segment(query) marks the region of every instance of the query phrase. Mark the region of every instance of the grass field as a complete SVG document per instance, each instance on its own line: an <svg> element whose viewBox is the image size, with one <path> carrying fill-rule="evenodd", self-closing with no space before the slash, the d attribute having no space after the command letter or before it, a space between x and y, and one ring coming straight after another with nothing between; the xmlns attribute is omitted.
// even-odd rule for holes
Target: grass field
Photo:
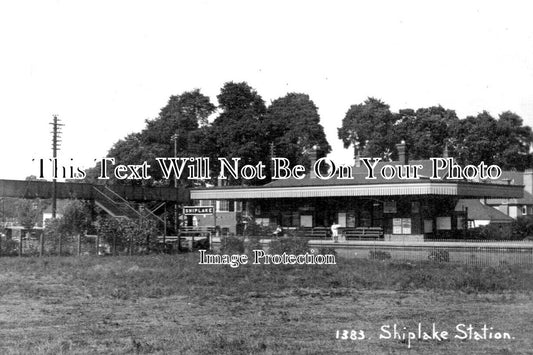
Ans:
<svg viewBox="0 0 533 355"><path fill-rule="evenodd" d="M161 256L52 258L0 258L0 354L35 353L112 353L239 354L352 353L505 354L531 353L533 346L533 269L521 267L476 268L457 265L422 263L399 263L365 260L338 260L335 266L302 266L246 265L233 269L227 266L198 265L197 253ZM431 330L432 322L439 331L448 331L452 340L417 340L379 339L381 326L397 324L399 330L415 331L419 322L424 330ZM454 338L456 324L472 324L479 332L484 323L495 332L508 333L513 339L497 340L461 340ZM366 339L350 340L336 339L336 330L363 331Z"/></svg>

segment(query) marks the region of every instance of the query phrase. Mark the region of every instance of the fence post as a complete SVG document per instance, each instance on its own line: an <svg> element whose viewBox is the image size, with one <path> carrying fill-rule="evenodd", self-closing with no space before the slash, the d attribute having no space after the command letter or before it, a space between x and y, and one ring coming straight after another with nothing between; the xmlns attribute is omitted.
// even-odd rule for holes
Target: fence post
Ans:
<svg viewBox="0 0 533 355"><path fill-rule="evenodd" d="M81 233L78 234L77 245L77 256L79 257L81 254Z"/></svg>
<svg viewBox="0 0 533 355"><path fill-rule="evenodd" d="M100 255L99 254L99 240L100 238L98 233L96 236L96 244L95 248L96 252L96 256Z"/></svg>
<svg viewBox="0 0 533 355"><path fill-rule="evenodd" d="M44 241L44 232L40 234L40 246L39 257L43 257Z"/></svg>
<svg viewBox="0 0 533 355"><path fill-rule="evenodd" d="M133 233L130 233L129 244L129 249L128 247L129 251L129 256L132 256L133 242Z"/></svg>
<svg viewBox="0 0 533 355"><path fill-rule="evenodd" d="M59 256L61 256L62 252L62 235L60 232L59 237L59 248L58 253L59 251Z"/></svg>
<svg viewBox="0 0 533 355"><path fill-rule="evenodd" d="M116 236L114 232L113 237L113 256L116 256Z"/></svg>
<svg viewBox="0 0 533 355"><path fill-rule="evenodd" d="M23 240L22 236L22 232L21 230L19 241L19 255L17 256L21 257L22 255L22 240Z"/></svg>

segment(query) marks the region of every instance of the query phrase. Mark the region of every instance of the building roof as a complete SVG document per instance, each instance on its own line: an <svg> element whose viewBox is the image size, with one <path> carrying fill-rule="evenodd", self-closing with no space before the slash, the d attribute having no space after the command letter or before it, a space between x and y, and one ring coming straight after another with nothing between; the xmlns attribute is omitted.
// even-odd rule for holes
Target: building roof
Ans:
<svg viewBox="0 0 533 355"><path fill-rule="evenodd" d="M247 187L243 186L229 186L213 188L200 188L191 190L191 199L230 199L271 198L288 198L360 196L437 195L444 195L477 198L521 198L523 191L523 185L510 185L501 181L496 181L491 183L442 178L443 179L430 179L432 171L431 161L427 160L409 162L409 166L420 165L419 178L401 179L397 177L387 179L377 173L375 179L367 179L368 169L362 164L358 167L353 167L352 174L348 179L341 179L336 176L329 179L312 178L309 174L302 179L293 178L276 180L262 186ZM376 166L376 172L387 163L395 167L401 164L398 162L379 162Z"/></svg>
<svg viewBox="0 0 533 355"><path fill-rule="evenodd" d="M399 162L377 162L375 169L375 179L367 179L369 172L366 166L362 163L358 166L351 166L352 171L352 175L350 178L342 179L335 176L329 179L323 179L316 177L312 179L309 173L302 179L297 179L293 177L286 179L275 180L263 186L266 187L278 187L313 186L336 185L383 184L402 183L411 181L414 182L422 180L429 180L431 173L431 161L427 160L420 160L416 161L409 161L408 166L420 165L422 169L419 169L419 178L400 179L397 175L390 179L385 179L380 173L380 171L384 165L391 165L397 167L401 165Z"/></svg>
<svg viewBox="0 0 533 355"><path fill-rule="evenodd" d="M464 211L467 207L468 211L468 220L477 220L490 221L490 223L510 223L515 220L498 210L489 206L485 205L478 200L474 199L460 199L456 205L455 211Z"/></svg>

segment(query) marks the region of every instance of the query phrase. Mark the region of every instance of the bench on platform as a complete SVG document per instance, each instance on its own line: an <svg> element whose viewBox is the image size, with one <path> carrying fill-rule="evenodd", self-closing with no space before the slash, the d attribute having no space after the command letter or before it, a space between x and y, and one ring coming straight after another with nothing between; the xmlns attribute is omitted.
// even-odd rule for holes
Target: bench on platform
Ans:
<svg viewBox="0 0 533 355"><path fill-rule="evenodd" d="M329 228L323 227L317 227L313 228L305 229L304 232L305 237L310 238L319 238L324 239L328 236L329 232Z"/></svg>
<svg viewBox="0 0 533 355"><path fill-rule="evenodd" d="M366 240L381 239L384 235L382 227L358 227L356 228L344 229L343 233L347 241L348 240L357 240L355 239L361 240L365 239Z"/></svg>

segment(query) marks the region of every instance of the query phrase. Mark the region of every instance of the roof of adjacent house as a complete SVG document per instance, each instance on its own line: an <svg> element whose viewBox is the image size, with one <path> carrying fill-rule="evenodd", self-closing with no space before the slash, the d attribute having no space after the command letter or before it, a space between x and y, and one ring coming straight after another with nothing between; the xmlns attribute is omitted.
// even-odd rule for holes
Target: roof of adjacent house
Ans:
<svg viewBox="0 0 533 355"><path fill-rule="evenodd" d="M492 207L486 205L475 199L460 199L456 205L455 211L465 211L466 207L468 210L468 220L487 220L491 223L510 223L515 220L502 212Z"/></svg>
<svg viewBox="0 0 533 355"><path fill-rule="evenodd" d="M504 204L509 205L533 205L533 195L529 192L524 190L522 198L510 198L506 199L498 198L487 199L486 203L489 205L500 205ZM514 171L503 171L500 179L499 180L509 184L516 185L524 185L524 172Z"/></svg>

